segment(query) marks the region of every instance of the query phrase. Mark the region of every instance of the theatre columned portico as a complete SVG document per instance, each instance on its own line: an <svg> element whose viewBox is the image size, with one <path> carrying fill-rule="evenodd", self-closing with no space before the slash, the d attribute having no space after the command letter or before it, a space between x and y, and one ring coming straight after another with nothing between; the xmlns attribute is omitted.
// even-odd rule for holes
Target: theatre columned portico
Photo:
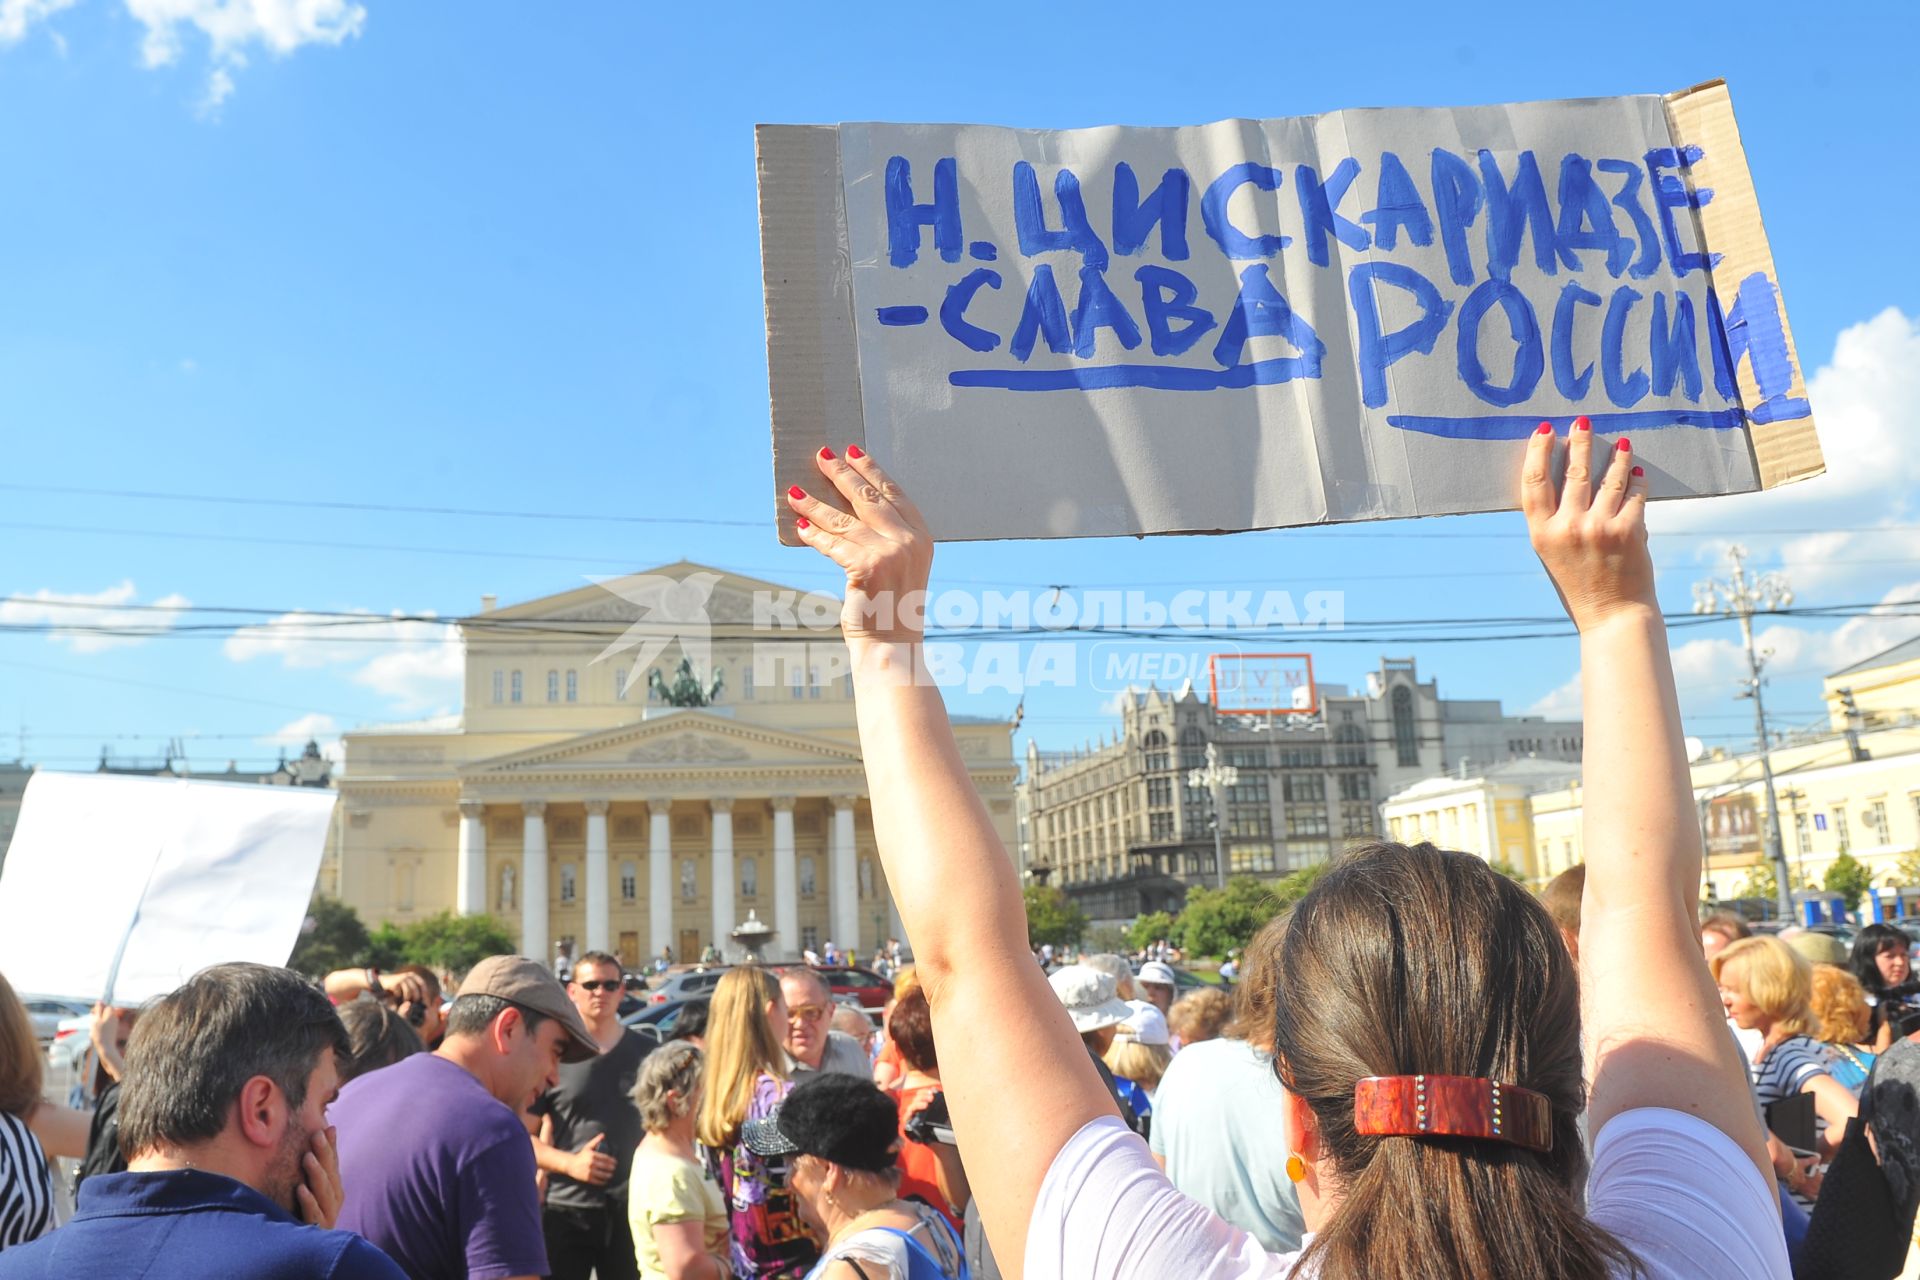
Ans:
<svg viewBox="0 0 1920 1280"><path fill-rule="evenodd" d="M850 691L843 678L769 681L765 650L756 674L750 640L715 640L710 663L725 677L716 706L677 708L647 703L644 675L593 661L607 638L584 635L574 653L560 653L544 627L537 641L509 624L522 617L559 623L608 612L614 596L596 587L467 620L466 711L458 718L347 735L337 836L320 881L370 919L405 921L450 908L464 915L490 912L518 936L522 953L544 958L596 949L612 951L633 967L667 949L681 961L726 938L751 912L776 931L768 953L781 958L830 941L859 955L901 932L874 844ZM1005 842L1011 846L1013 764L1007 723L976 721L957 725L962 747ZM711 604L716 614L741 611L740 594L770 585L718 574ZM699 567L682 565L653 572L675 576ZM658 660L665 669L681 656L675 647Z"/></svg>

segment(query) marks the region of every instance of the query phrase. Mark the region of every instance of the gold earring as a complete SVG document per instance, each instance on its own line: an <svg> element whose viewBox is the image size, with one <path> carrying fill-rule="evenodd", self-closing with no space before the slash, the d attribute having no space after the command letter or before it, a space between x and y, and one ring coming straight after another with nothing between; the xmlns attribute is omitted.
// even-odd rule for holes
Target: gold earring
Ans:
<svg viewBox="0 0 1920 1280"><path fill-rule="evenodd" d="M1298 1183L1304 1180L1307 1172L1307 1166L1301 1156L1297 1154L1289 1154L1285 1162L1285 1173L1291 1182Z"/></svg>

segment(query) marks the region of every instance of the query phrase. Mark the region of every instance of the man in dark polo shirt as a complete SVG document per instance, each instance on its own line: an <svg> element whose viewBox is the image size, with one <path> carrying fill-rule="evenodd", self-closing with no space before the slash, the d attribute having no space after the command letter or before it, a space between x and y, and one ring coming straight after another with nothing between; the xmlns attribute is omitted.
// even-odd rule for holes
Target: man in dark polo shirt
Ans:
<svg viewBox="0 0 1920 1280"><path fill-rule="evenodd" d="M558 980L540 962L520 956L494 956L471 969L451 1009L441 1047L358 1077L343 1091L333 1110L346 1193L339 1223L378 1245L414 1280L508 1280L547 1274L534 1156L520 1115L557 1082L560 1063L597 1057L600 1049Z"/></svg>
<svg viewBox="0 0 1920 1280"><path fill-rule="evenodd" d="M326 1113L338 1089L338 1064L349 1054L348 1035L321 989L288 970L253 964L225 964L205 970L143 1012L128 1044L118 1132L129 1156L128 1171L87 1178L73 1220L37 1241L0 1252L0 1278L7 1280L200 1280L276 1280L294 1276L342 1280L403 1280L396 1264L359 1236L331 1228L342 1194Z"/></svg>
<svg viewBox="0 0 1920 1280"><path fill-rule="evenodd" d="M637 1262L628 1221L627 1186L634 1152L644 1132L631 1092L651 1042L621 1025L618 1014L624 971L615 956L591 950L574 963L566 990L602 1051L595 1059L561 1066L559 1085L545 1094L533 1109L550 1120L550 1131L534 1140L535 1162L550 1175L543 1217L550 1280L638 1280Z"/></svg>

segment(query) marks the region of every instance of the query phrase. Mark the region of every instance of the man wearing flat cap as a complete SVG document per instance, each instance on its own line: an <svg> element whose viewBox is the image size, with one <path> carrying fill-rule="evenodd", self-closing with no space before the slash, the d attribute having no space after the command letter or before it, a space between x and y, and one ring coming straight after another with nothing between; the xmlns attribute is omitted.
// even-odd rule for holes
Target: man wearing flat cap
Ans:
<svg viewBox="0 0 1920 1280"><path fill-rule="evenodd" d="M339 1133L341 1176L347 1192L338 1223L377 1244L415 1280L508 1280L546 1275L548 1268L532 1147L520 1116L544 1092L557 1084L560 1063L586 1061L601 1050L563 986L541 963L525 957L496 955L471 969L452 1006L441 1047L355 1079L341 1094L329 1113Z"/></svg>

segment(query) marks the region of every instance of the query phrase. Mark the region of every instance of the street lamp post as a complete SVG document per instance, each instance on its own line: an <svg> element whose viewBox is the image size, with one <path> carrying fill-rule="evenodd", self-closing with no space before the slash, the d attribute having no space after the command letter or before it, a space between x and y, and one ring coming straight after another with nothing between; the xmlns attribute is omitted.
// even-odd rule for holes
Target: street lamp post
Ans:
<svg viewBox="0 0 1920 1280"><path fill-rule="evenodd" d="M1224 789L1238 783L1237 767L1220 763L1216 744L1208 743L1206 750L1206 763L1204 767L1190 770L1186 778L1190 786L1208 791L1211 806L1216 860L1216 876L1219 887L1224 888L1227 881L1227 871L1223 848L1223 813L1222 796Z"/></svg>
<svg viewBox="0 0 1920 1280"><path fill-rule="evenodd" d="M1693 612L1733 617L1740 626L1749 669L1742 697L1751 697L1754 703L1756 732L1763 775L1767 822L1767 848L1776 879L1776 898L1784 919L1792 921L1792 878L1786 863L1763 698L1761 672L1765 659L1754 648L1752 614L1788 607L1794 596L1784 577L1771 572L1748 578L1743 566L1747 550L1736 544L1727 549L1732 568L1728 582L1711 579L1695 584Z"/></svg>

